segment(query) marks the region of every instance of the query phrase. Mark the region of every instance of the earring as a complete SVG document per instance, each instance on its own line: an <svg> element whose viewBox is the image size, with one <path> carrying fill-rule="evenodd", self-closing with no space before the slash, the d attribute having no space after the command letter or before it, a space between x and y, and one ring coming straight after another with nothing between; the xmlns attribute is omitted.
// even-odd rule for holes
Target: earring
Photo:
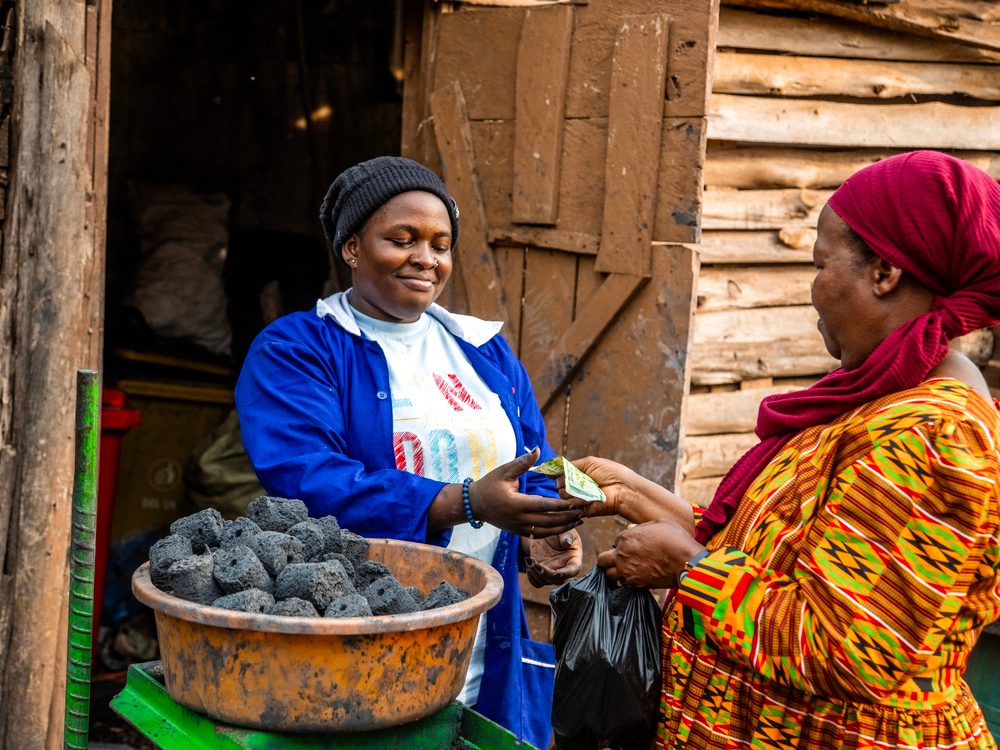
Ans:
<svg viewBox="0 0 1000 750"><path fill-rule="evenodd" d="M349 262L352 267L356 267L357 265L357 260L355 259L351 259Z"/></svg>

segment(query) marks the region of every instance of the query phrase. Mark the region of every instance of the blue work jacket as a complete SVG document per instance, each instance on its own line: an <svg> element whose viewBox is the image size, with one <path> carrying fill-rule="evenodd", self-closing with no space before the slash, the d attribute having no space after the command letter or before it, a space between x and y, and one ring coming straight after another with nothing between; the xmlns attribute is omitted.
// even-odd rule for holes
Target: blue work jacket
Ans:
<svg viewBox="0 0 1000 750"><path fill-rule="evenodd" d="M346 292L320 301L315 311L293 313L278 319L257 336L248 353L235 392L244 445L262 485L273 495L304 500L312 516L335 515L342 527L367 537L385 537L447 546L452 532L427 533L428 508L446 483L396 469L392 438L392 404L387 363L379 344L363 335L349 311ZM487 613L484 671L476 710L537 747L548 748L555 660L551 645L530 640L519 585L519 536L502 531L492 563L503 577L504 589L499 603ZM499 332L499 324L451 314L435 304L428 310L453 336L487 386L497 394L513 428L517 445L525 451L539 445L543 461L556 455L546 442L544 423L526 371ZM519 479L521 492L557 497L551 478L530 472Z"/></svg>

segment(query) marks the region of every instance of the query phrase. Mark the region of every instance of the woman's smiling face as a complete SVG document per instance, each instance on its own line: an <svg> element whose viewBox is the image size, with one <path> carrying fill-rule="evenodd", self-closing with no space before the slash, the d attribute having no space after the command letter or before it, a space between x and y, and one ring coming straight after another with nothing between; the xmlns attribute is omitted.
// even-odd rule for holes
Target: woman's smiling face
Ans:
<svg viewBox="0 0 1000 750"><path fill-rule="evenodd" d="M360 231L345 240L341 253L352 269L353 288L350 303L363 313L377 319L394 322L413 322L435 301L444 289L452 271L451 222L445 204L434 194L422 191L409 191L395 196L385 203L369 218Z"/></svg>

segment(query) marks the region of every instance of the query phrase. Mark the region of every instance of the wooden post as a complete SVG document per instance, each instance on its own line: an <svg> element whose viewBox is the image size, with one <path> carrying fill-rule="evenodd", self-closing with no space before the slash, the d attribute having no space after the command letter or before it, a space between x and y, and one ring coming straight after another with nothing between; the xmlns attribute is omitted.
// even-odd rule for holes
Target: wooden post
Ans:
<svg viewBox="0 0 1000 750"><path fill-rule="evenodd" d="M17 60L13 70L11 184L7 196L0 269L0 552L5 573L0 580L0 746L27 750L62 747L68 547L74 455L74 382L77 368L95 368L100 360L104 274L104 228L106 181L110 0L68 4L54 0L19 0L13 48L2 51Z"/></svg>

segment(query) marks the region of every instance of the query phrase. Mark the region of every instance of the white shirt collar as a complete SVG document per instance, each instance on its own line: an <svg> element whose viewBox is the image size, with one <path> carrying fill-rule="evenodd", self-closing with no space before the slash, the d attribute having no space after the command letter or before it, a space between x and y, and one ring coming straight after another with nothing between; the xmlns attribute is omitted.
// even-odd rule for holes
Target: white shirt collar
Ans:
<svg viewBox="0 0 1000 750"><path fill-rule="evenodd" d="M433 304L425 311L428 315L438 321L453 335L476 347L483 345L501 331L503 322L482 320L476 317L451 313L437 304ZM317 301L316 312L319 317L329 317L347 332L357 336L363 335L357 323L348 300L350 291L339 292Z"/></svg>

